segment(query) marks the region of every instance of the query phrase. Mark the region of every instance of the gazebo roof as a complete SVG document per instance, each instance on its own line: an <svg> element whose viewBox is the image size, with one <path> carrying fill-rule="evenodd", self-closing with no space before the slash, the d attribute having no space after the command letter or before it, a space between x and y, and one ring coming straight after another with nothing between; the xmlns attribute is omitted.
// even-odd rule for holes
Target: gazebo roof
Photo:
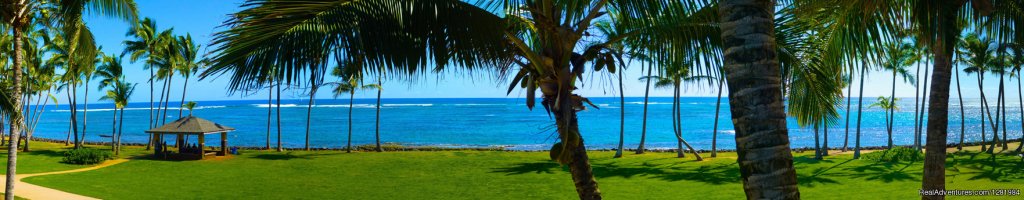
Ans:
<svg viewBox="0 0 1024 200"><path fill-rule="evenodd" d="M193 134L203 134L224 132L236 130L234 128L215 123L204 119L192 116L184 117L162 126L145 131L147 133L170 133Z"/></svg>

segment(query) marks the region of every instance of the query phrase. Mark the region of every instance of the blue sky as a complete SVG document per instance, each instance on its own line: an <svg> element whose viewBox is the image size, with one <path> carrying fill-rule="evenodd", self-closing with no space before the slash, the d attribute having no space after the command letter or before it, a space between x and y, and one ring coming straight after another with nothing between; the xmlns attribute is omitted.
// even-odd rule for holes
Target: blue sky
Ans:
<svg viewBox="0 0 1024 200"><path fill-rule="evenodd" d="M226 19L228 14L239 10L240 0L183 0L179 1L137 1L140 17L150 17L156 22L159 29L174 28L175 34L182 35L190 33L194 39L202 44L204 53L214 33L224 29L218 26ZM474 76L450 73L419 78L415 80L385 81L383 98L460 98L483 97L491 98L522 97L524 93L520 90L513 91L511 95L504 94L508 83L496 83L493 78L483 74ZM109 54L120 54L123 47L122 42L129 38L124 35L130 26L125 22L103 17L89 16L85 19L93 31L98 44ZM266 99L266 90L245 96L239 93L231 94L227 91L227 77L213 80L190 81L186 101L261 99ZM892 80L890 72L869 72L864 91L867 100L873 101L874 97L890 95ZM589 78L577 93L589 97L617 96L618 92L611 77L600 77L596 74L593 79ZM143 68L141 63L126 62L125 72L130 82L140 83L132 102L148 102L149 86L145 83L150 73ZM625 76L625 96L644 96L644 83L636 79L641 76L640 65L628 67ZM964 98L978 98L977 80L974 76L960 73ZM911 85L900 82L896 87L898 97L914 97L914 89ZM985 82L987 96L994 98L999 80L988 75ZM180 99L184 78L177 77L173 80L172 99ZM684 91L684 96L716 96L716 91L707 89L701 90L691 89ZM284 91L282 98L308 98L303 91ZM671 96L669 89L652 89L652 96ZM357 98L375 98L374 92L357 93ZM325 88L317 94L317 98L333 98ZM1016 100L1016 82L1012 82L1010 95L1011 99ZM99 95L92 87L89 102L96 102ZM951 90L951 98L956 99L955 82ZM854 97L859 88L855 86ZM160 87L156 85L158 96ZM85 96L80 93L80 98ZM94 87L98 84L90 84Z"/></svg>

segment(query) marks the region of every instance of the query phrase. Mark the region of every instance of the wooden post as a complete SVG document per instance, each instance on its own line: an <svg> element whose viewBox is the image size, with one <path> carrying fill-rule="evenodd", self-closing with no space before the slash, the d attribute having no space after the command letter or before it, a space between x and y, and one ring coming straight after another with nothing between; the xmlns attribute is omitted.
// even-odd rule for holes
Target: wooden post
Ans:
<svg viewBox="0 0 1024 200"><path fill-rule="evenodd" d="M178 149L178 153L182 153L184 151L182 151L185 147L184 143L183 134L179 133L177 134L176 135L176 141L175 145Z"/></svg>
<svg viewBox="0 0 1024 200"><path fill-rule="evenodd" d="M228 155L227 145L227 141L226 136L227 136L227 132L221 132L221 156L225 156Z"/></svg>
<svg viewBox="0 0 1024 200"><path fill-rule="evenodd" d="M198 146L200 150L200 159L204 159L205 157L205 134L199 134L198 137Z"/></svg>
<svg viewBox="0 0 1024 200"><path fill-rule="evenodd" d="M149 133L151 134L151 138L154 144L158 145L160 144L159 137L157 137L158 133ZM159 146L155 147L157 148L153 148L155 157L156 156L159 156L161 152Z"/></svg>

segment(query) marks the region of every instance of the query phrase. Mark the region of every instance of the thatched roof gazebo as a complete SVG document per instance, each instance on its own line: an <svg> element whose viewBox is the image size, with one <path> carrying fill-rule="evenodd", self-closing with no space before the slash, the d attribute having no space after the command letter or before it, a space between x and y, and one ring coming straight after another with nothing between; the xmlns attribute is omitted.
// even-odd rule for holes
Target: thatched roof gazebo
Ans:
<svg viewBox="0 0 1024 200"><path fill-rule="evenodd" d="M215 123L204 119L192 116L184 117L162 126L145 131L150 134L155 145L154 152L157 158L203 159L208 155L227 156L227 132L234 131L234 128ZM221 137L221 150L205 150L205 135L210 134L217 134L218 132ZM169 151L163 136L169 134L177 135L176 140L177 152ZM184 138L189 135L197 135L198 139L198 143L192 145L186 144Z"/></svg>

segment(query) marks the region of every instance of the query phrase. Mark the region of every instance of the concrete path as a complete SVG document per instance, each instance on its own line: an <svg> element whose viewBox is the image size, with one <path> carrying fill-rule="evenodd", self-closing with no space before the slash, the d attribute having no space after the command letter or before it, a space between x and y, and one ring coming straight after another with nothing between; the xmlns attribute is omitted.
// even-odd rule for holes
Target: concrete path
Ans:
<svg viewBox="0 0 1024 200"><path fill-rule="evenodd" d="M74 194L53 189L35 185L23 182L22 179L30 177L47 175L62 174L80 172L93 170L111 166L129 161L128 159L118 159L107 161L101 164L85 168L62 171L28 174L22 174L16 177L15 192L16 196L28 199L51 199L74 200L94 200L95 198ZM6 187L6 183L0 180L0 188Z"/></svg>

